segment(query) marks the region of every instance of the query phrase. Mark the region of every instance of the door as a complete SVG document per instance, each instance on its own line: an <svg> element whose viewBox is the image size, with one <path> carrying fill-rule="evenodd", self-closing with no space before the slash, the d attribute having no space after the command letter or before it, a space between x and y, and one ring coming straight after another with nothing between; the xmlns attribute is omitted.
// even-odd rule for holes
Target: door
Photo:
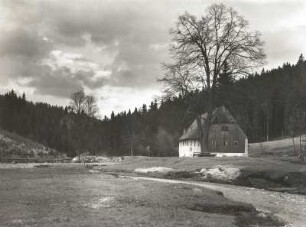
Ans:
<svg viewBox="0 0 306 227"><path fill-rule="evenodd" d="M220 148L219 146L220 152L225 153L231 153L231 140L230 135L228 130L223 130L221 131L220 140Z"/></svg>

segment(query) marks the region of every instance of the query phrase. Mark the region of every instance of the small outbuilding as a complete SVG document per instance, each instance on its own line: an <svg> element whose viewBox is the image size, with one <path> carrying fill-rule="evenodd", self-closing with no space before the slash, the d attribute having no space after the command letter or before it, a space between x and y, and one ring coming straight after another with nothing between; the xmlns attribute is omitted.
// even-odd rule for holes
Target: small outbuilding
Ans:
<svg viewBox="0 0 306 227"><path fill-rule="evenodd" d="M201 139L204 147L208 147L208 150L206 153L215 154L218 156L248 156L248 139L246 135L240 127L230 112L223 106L222 106L215 109L212 113L210 119L210 124L207 124L207 113L201 115L201 116L198 122L196 118L189 127L185 130L179 140L179 157L192 157L201 155ZM208 132L208 146L205 143L205 139ZM200 119L202 130L198 128L199 122Z"/></svg>

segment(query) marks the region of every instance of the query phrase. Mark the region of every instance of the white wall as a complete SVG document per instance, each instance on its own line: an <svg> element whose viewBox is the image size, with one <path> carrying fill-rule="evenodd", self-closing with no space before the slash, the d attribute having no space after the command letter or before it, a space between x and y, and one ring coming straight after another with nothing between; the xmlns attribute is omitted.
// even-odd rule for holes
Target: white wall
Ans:
<svg viewBox="0 0 306 227"><path fill-rule="evenodd" d="M248 140L246 137L245 142L245 156L248 157L249 156L248 152L249 154L248 149Z"/></svg>
<svg viewBox="0 0 306 227"><path fill-rule="evenodd" d="M245 153L212 153L210 154L215 154L217 158L218 157L247 157L249 156Z"/></svg>
<svg viewBox="0 0 306 227"><path fill-rule="evenodd" d="M186 141L180 141L179 144L179 157L193 157L195 153L196 154L200 154L201 153L201 149L199 141L195 140L190 140Z"/></svg>
<svg viewBox="0 0 306 227"><path fill-rule="evenodd" d="M195 140L190 140L186 141L180 141L179 144L179 157L194 157L194 154L199 154L201 153L200 142ZM211 154L216 154L217 157L228 157L237 156L248 157L248 139L245 139L245 153L213 153Z"/></svg>

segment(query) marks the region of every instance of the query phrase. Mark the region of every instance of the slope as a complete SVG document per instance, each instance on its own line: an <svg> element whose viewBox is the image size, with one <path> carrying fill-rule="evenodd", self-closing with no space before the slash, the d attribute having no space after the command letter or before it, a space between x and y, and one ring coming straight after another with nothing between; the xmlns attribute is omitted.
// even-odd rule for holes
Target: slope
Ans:
<svg viewBox="0 0 306 227"><path fill-rule="evenodd" d="M67 156L61 155L55 150L47 147L39 143L35 142L31 140L18 135L14 133L8 132L0 128L0 162L39 162L50 161L56 159L63 159Z"/></svg>

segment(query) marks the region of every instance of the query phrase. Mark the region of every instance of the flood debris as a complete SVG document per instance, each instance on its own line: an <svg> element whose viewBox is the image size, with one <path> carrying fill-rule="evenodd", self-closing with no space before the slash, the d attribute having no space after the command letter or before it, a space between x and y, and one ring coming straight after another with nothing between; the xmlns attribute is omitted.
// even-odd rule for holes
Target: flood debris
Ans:
<svg viewBox="0 0 306 227"><path fill-rule="evenodd" d="M204 168L200 170L200 172L202 176L202 178L209 180L232 181L237 180L241 174L241 169L232 165L227 165L223 166L221 165L217 165L217 166L210 168Z"/></svg>
<svg viewBox="0 0 306 227"><path fill-rule="evenodd" d="M168 173L173 171L173 169L172 168L164 167L159 166L159 167L142 168L138 168L133 171L136 173Z"/></svg>
<svg viewBox="0 0 306 227"><path fill-rule="evenodd" d="M113 157L99 156L83 155L79 155L81 156L77 156L72 159L71 162L76 163L97 163L112 162L117 163L122 161L125 159L122 157Z"/></svg>

